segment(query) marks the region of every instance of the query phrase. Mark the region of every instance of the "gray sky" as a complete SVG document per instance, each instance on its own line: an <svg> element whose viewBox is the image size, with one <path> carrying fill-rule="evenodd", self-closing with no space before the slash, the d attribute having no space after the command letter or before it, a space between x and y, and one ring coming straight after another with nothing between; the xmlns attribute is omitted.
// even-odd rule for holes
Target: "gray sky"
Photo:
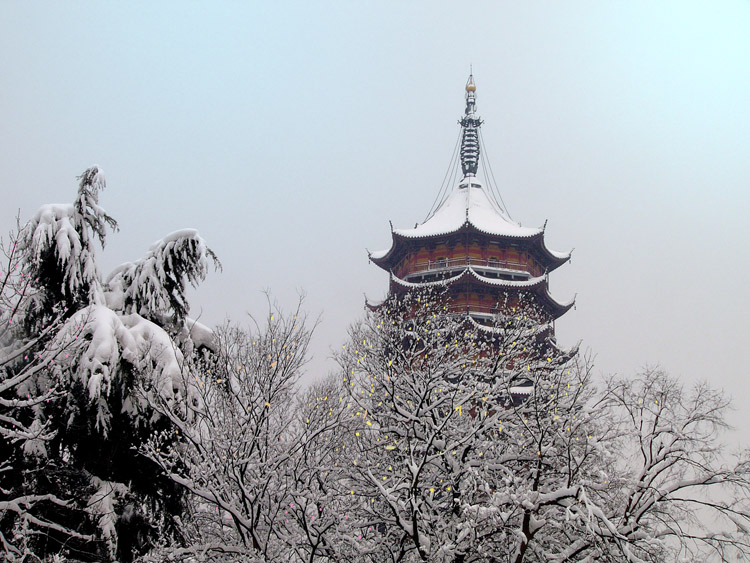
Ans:
<svg viewBox="0 0 750 563"><path fill-rule="evenodd" d="M291 308L298 288L308 292L307 310L324 315L315 343L312 378L332 367L324 358L345 339L346 326L363 312L364 294L379 300L387 289L387 274L368 262L365 247L375 251L390 245L389 219L399 228L424 220L446 170L456 138L469 64L473 64L484 136L494 172L512 216L527 226L539 226L548 218L547 245L561 252L575 246L573 261L551 275L551 293L564 302L577 293L577 307L558 322L558 341L592 348L601 372L630 374L646 363L658 363L688 381L704 378L732 393L738 410L730 416L746 444L750 427L746 282L750 273L750 157L750 2L594 2L319 2L207 3L0 2L0 229L7 232L18 208L26 219L43 203L73 201L77 175L93 163L103 167L109 183L99 202L121 223L101 257L105 270L142 255L153 241L178 228L196 227L223 261L224 273L214 273L193 296L193 313L209 324L263 310L262 288L269 288L282 304Z"/></svg>

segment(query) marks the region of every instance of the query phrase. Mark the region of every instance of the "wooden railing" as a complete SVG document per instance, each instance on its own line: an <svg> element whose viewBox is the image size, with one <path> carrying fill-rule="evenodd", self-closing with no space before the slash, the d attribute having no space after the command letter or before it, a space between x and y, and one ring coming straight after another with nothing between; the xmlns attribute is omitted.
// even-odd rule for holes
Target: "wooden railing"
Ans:
<svg viewBox="0 0 750 563"><path fill-rule="evenodd" d="M461 268L468 266L476 266L501 270L511 270L530 274L527 269L529 265L516 261L496 259L480 259L468 257L433 260L413 264L413 270L409 272L409 275L425 272Z"/></svg>

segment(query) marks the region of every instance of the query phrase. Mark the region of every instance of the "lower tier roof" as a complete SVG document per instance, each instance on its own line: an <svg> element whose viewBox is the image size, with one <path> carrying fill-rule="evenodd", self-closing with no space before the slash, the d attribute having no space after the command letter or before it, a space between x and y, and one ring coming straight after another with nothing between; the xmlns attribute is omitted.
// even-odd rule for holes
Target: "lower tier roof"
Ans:
<svg viewBox="0 0 750 563"><path fill-rule="evenodd" d="M498 291L530 292L536 295L540 300L541 305L549 312L553 319L557 319L575 305L575 298L566 303L559 302L550 295L546 276L540 276L521 281L496 279L481 275L469 266L457 275L434 281L424 282L410 282L397 277L391 272L391 288L405 290L439 286L450 287L463 286L467 284L480 287L491 288Z"/></svg>

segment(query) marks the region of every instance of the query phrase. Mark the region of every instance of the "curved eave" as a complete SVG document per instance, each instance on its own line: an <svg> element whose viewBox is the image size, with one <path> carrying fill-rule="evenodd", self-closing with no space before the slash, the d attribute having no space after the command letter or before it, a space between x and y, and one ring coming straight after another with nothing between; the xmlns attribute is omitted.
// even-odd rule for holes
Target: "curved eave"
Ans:
<svg viewBox="0 0 750 563"><path fill-rule="evenodd" d="M546 286L546 278L543 276L534 277L527 280L520 281L512 280L506 280L486 277L478 273L471 267L467 267L463 273L468 275L479 281L482 285L512 289L526 289L535 288L541 286Z"/></svg>
<svg viewBox="0 0 750 563"><path fill-rule="evenodd" d="M471 268L467 268L468 273L485 286L504 287L511 289L531 289L541 299L543 303L552 313L553 318L557 319L573 307L575 303L575 298L567 303L561 303L552 297L548 290L547 280L545 276L541 276L524 281L517 281L499 280L483 276L477 273Z"/></svg>
<svg viewBox="0 0 750 563"><path fill-rule="evenodd" d="M386 300L385 299L380 301L381 302L371 302L366 296L365 298L365 306L368 310L372 311L376 311L384 304Z"/></svg>
<svg viewBox="0 0 750 563"><path fill-rule="evenodd" d="M556 269L565 263L570 261L572 253L572 250L565 253L552 250L547 247L544 237L544 229L542 229L539 244L542 254L547 258L548 262L547 271L550 272Z"/></svg>
<svg viewBox="0 0 750 563"><path fill-rule="evenodd" d="M429 240L463 234L468 231L492 237L496 239L502 239L512 241L527 241L538 244L538 250L545 259L545 266L548 272L553 271L570 260L572 252L563 253L551 250L546 246L543 229L539 229L529 235L517 235L487 231L479 228L469 220L456 229L427 235L412 236L396 229L392 231L392 244L388 251L368 252L369 259L384 270L390 270L392 266L392 259L402 244L412 244L416 241Z"/></svg>
<svg viewBox="0 0 750 563"><path fill-rule="evenodd" d="M517 226L517 228L529 232L523 232L513 233L506 231L496 231L480 228L469 218L460 225L456 227L426 234L423 233L413 232L419 229L397 229L393 230L394 239L397 237L408 240L417 240L421 239L426 240L453 235L462 232L468 228L472 229L476 232L491 236L518 240L531 239L544 233L542 229L534 229Z"/></svg>
<svg viewBox="0 0 750 563"><path fill-rule="evenodd" d="M566 303L561 303L554 299L545 288L545 291L543 297L551 307L553 314L553 318L556 319L560 317L572 308L574 307L575 303L574 299Z"/></svg>
<svg viewBox="0 0 750 563"><path fill-rule="evenodd" d="M545 276L541 276L522 281L503 280L485 277L479 274L471 267L467 267L461 273L449 278L428 282L409 282L398 277L391 273L391 288L395 286L405 289L410 289L437 286L448 286L465 281L471 281L487 287L500 288L511 290L530 290L535 293L547 310L551 312L553 318L557 319L573 307L575 303L574 299L567 303L560 303L552 297L547 288L547 281Z"/></svg>
<svg viewBox="0 0 750 563"><path fill-rule="evenodd" d="M392 240L390 248L388 250L371 252L368 250L368 259L386 271L390 271L391 267L390 264L390 260L397 247L397 240L393 229L391 227Z"/></svg>
<svg viewBox="0 0 750 563"><path fill-rule="evenodd" d="M447 286L452 284L464 277L467 270L463 270L462 272L452 277L434 281L426 282L410 282L397 277L391 271L391 284L407 289L411 289L440 286Z"/></svg>

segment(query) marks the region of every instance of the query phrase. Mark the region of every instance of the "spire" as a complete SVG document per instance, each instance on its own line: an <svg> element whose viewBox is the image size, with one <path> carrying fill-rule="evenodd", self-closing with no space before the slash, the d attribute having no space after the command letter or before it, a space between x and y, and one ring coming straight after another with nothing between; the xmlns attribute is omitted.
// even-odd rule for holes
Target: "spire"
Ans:
<svg viewBox="0 0 750 563"><path fill-rule="evenodd" d="M480 150L479 148L478 129L482 123L481 119L476 116L476 87L473 80L473 74L470 75L465 88L466 92L466 107L464 116L459 122L463 130L460 154L462 170L464 177L476 175L479 161Z"/></svg>

